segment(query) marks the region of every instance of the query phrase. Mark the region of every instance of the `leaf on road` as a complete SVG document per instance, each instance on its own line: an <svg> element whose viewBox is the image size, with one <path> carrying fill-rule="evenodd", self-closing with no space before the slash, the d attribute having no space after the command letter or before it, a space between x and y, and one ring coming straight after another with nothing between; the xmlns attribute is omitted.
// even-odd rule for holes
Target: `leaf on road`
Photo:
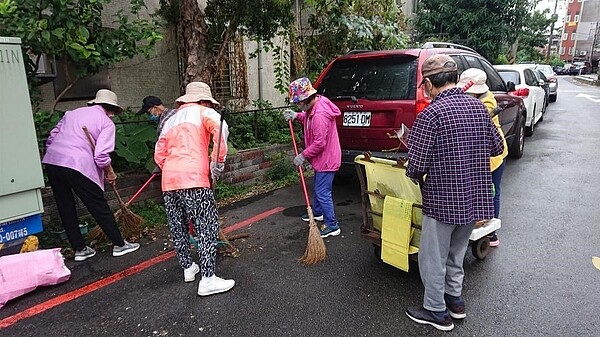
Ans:
<svg viewBox="0 0 600 337"><path fill-rule="evenodd" d="M592 262L594 266L595 267L600 270L600 257L598 257L594 256L593 258L592 256Z"/></svg>

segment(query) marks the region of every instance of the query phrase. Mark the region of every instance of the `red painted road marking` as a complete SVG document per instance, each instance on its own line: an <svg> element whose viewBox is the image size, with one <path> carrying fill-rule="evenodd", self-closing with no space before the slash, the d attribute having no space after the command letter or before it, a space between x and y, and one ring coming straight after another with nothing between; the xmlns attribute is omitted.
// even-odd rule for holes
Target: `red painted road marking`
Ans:
<svg viewBox="0 0 600 337"><path fill-rule="evenodd" d="M240 222L224 228L223 231L226 234L236 230L263 219L272 215L280 212L284 210L286 208L282 207L277 207L270 210L264 212Z"/></svg>
<svg viewBox="0 0 600 337"><path fill-rule="evenodd" d="M138 273L150 267L175 256L175 251L170 251L131 267L107 277L94 282L83 287L51 299L29 308L19 313L0 320L0 329L8 327L16 323L21 320L32 317L55 307L93 292L118 281L124 278ZM282 207L277 207L222 229L224 233L228 233L246 226L250 224L262 220L285 209Z"/></svg>

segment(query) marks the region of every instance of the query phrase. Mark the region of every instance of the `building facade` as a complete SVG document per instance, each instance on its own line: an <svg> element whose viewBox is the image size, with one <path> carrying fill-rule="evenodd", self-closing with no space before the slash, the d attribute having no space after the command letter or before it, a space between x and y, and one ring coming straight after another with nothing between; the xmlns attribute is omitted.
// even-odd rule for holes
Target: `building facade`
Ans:
<svg viewBox="0 0 600 337"><path fill-rule="evenodd" d="M588 61L595 68L600 57L600 49L598 49L600 28L600 0L568 0L563 31L559 53L561 59L566 62Z"/></svg>

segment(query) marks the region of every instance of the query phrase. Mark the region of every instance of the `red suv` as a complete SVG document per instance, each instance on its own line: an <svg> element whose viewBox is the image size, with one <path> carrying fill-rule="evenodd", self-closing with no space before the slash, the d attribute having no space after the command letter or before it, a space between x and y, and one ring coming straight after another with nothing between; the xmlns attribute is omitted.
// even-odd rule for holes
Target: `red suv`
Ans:
<svg viewBox="0 0 600 337"><path fill-rule="evenodd" d="M342 113L337 123L342 151L342 164L353 164L356 155L369 151L376 157L395 158L406 155L407 149L401 145L398 139L389 137L404 124L410 129L416 117L431 101L426 96L423 87L417 88L422 79L421 70L423 62L431 55L439 53L448 54L457 62L459 74L466 69L473 67L481 69L487 73L487 84L495 96L501 110L499 116L509 147L509 157L519 158L523 155L524 142L525 110L522 99L509 93L514 90L514 83L505 83L487 60L470 48L455 44L430 42L417 49L358 52L352 52L333 61L326 67L314 83L318 93L327 97L339 107Z"/></svg>

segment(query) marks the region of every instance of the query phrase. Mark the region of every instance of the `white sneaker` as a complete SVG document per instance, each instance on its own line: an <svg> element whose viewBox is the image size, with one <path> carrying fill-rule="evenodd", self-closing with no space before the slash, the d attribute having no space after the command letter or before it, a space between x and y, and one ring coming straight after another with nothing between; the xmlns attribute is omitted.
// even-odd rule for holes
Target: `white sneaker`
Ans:
<svg viewBox="0 0 600 337"><path fill-rule="evenodd" d="M96 255L96 251L87 245L83 250L75 252L74 261L80 262L92 257Z"/></svg>
<svg viewBox="0 0 600 337"><path fill-rule="evenodd" d="M201 281L199 282L198 293L199 296L206 296L225 292L229 290L234 287L236 281L232 280L223 279L214 275L210 277L203 277Z"/></svg>
<svg viewBox="0 0 600 337"><path fill-rule="evenodd" d="M199 266L195 263L193 262L191 266L188 268L184 269L184 281L187 282L191 282L195 281L195 277L196 275L200 270Z"/></svg>
<svg viewBox="0 0 600 337"><path fill-rule="evenodd" d="M139 249L140 245L139 243L131 243L127 241L124 241L125 244L122 246L113 246L113 251L112 255L115 257L122 256L126 254L130 253Z"/></svg>

